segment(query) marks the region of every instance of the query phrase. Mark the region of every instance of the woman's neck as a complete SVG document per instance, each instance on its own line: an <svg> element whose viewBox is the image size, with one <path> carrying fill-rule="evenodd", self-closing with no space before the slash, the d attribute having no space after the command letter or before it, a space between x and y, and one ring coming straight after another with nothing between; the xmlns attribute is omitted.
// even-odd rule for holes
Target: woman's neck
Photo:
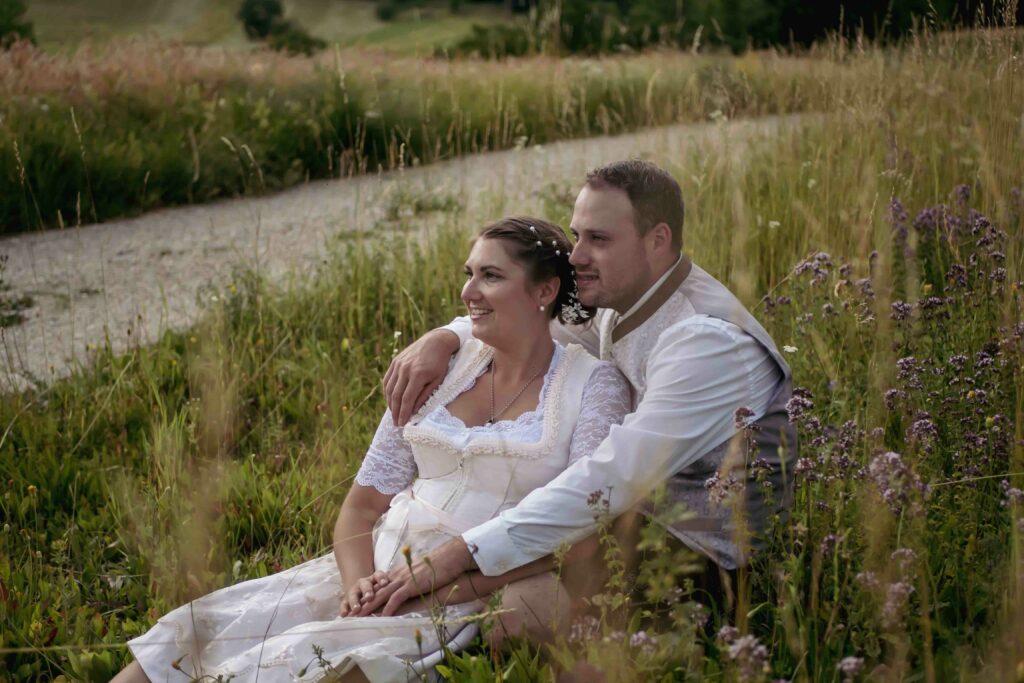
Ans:
<svg viewBox="0 0 1024 683"><path fill-rule="evenodd" d="M516 383L524 382L549 364L554 351L554 343L546 328L543 333L535 334L528 333L506 345L497 346L493 344L494 352L493 358L495 379L501 382Z"/></svg>

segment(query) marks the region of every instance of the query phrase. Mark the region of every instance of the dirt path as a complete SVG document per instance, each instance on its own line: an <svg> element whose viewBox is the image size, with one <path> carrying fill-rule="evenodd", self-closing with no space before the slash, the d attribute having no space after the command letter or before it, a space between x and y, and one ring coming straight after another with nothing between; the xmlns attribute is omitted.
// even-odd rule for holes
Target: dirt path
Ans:
<svg viewBox="0 0 1024 683"><path fill-rule="evenodd" d="M5 371L0 371L0 383L8 389L65 375L108 337L115 350L154 340L165 329L183 329L193 322L197 313L197 293L204 283L227 283L234 263L256 264L272 276L315 267L328 237L374 224L398 190L416 193L447 192L464 204L469 216L486 220L508 212L539 210L538 190L553 183L578 184L587 169L609 160L638 156L659 160L680 159L697 145L740 153L750 140L796 122L796 118L768 118L759 120L671 126L610 138L590 138L470 157L401 172L311 183L271 196L162 210L136 218L66 230L28 233L0 240L0 253L9 255L6 277L14 295L29 294L35 302L20 325L0 330Z"/></svg>

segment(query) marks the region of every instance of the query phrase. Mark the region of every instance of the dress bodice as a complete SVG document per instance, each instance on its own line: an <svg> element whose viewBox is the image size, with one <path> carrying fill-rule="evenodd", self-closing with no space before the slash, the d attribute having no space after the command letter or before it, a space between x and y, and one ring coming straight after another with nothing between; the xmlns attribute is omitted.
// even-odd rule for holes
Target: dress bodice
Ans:
<svg viewBox="0 0 1024 683"><path fill-rule="evenodd" d="M401 432L411 449L418 475L412 485L397 494L378 528L375 544L375 562L379 568L389 567L397 560L402 546L407 544L415 555L494 517L504 509L515 506L528 492L549 482L568 465L572 439L588 378L600 363L578 346L557 346L545 378L537 408L514 419L476 427L467 427L444 407L473 385L490 361L494 350L475 339L464 344L443 384Z"/></svg>

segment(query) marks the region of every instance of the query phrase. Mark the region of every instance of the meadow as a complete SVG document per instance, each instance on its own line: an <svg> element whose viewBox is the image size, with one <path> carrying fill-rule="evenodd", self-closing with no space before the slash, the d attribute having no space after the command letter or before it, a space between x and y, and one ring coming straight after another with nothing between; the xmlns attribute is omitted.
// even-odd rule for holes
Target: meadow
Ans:
<svg viewBox="0 0 1024 683"><path fill-rule="evenodd" d="M487 87L482 107L514 101L547 102L534 115L552 130L578 135L618 131L625 121L664 122L684 111L720 117L800 108L823 113L762 140L741 158L712 146L654 156L680 180L688 205L684 250L741 296L786 351L800 389L788 408L802 438L792 517L775 525L768 548L742 576L737 603L723 613L708 614L685 573L688 558L666 551L663 536L645 533L645 559L636 578L613 574L605 604L628 599L636 610L630 638L612 618L597 621L550 657L522 648L507 656L475 651L449 658L445 675L452 681L550 680L559 663L581 657L606 671L609 680L718 681L1019 681L1024 663L1024 303L1022 236L1024 149L1021 34L1007 31L918 36L895 48L833 41L798 59L761 55L731 59L658 54L580 62L532 60L497 65L383 64L375 78L408 78L439 90L435 102ZM332 246L320 271L282 283L242 268L225 288L210 292L202 320L192 329L118 356L104 349L70 378L0 398L0 469L6 489L0 502L0 679L106 680L130 658L123 643L181 601L235 581L261 576L327 551L333 519L384 407L379 382L390 359L408 340L459 313L460 267L470 233L502 212L534 212L568 225L571 189L539 178L533 206L511 206L495 195L486 215L463 211L464 202L412 196L381 239L370 229ZM493 146L457 128L451 139L423 133L421 161ZM628 88L602 90L580 75L604 71L627 76ZM489 140L513 140L522 130L497 125L503 106L489 109ZM80 62L84 81L100 84L106 58ZM630 116L613 117L589 87L611 95ZM427 219L439 226L423 241L402 236ZM339 96L356 86L349 70L333 69ZM736 90L720 89L705 74L735 74ZM281 84L293 82L281 61L267 66ZM152 69L153 97L173 92ZM394 87L375 91L380 99L408 92ZM410 103L408 115L433 116ZM467 95L452 112L479 101Z"/></svg>
<svg viewBox="0 0 1024 683"><path fill-rule="evenodd" d="M101 42L140 35L198 46L212 46L236 49L249 47L242 25L236 16L239 4L230 0L154 0L142 4L127 0L94 0L88 3L79 3L72 0L34 0L29 4L26 18L34 23L36 38L44 49L58 51L73 48L85 42ZM330 44L385 50L392 53L431 54L437 44L457 40L469 33L471 24L487 25L507 20L507 15L496 6L470 4L463 6L457 14L451 13L448 2L432 2L400 12L391 22L380 21L376 13L378 3L374 0L288 0L285 4L286 16Z"/></svg>
<svg viewBox="0 0 1024 683"><path fill-rule="evenodd" d="M332 51L315 58L291 57L267 50L248 51L128 38L102 44L87 42L70 52L50 52L23 45L0 55L0 232L79 225L156 208L276 190L311 180L407 167L468 154L679 122L707 120L712 114L734 117L805 111L812 102L827 104L832 89L847 73L831 62L766 54L740 59L669 52L629 57L561 60L543 57L497 62L430 60L362 49Z"/></svg>

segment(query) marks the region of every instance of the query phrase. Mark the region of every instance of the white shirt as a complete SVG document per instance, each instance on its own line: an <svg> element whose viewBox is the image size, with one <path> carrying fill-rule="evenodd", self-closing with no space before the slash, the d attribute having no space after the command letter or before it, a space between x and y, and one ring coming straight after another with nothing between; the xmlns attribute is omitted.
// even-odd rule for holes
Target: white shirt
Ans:
<svg viewBox="0 0 1024 683"><path fill-rule="evenodd" d="M663 281L663 277L621 319L611 310L600 310L595 324L581 333L553 323L552 332L560 339L572 338L593 352L600 338L601 357L613 359L634 389L634 412L627 415L623 423L612 427L607 437L591 456L578 460L545 486L532 492L515 507L462 534L483 574L498 575L552 553L561 546L582 540L595 529L595 509L587 504L592 492L602 491L609 497L611 516L620 515L669 478L736 434L735 413L740 406L752 409L755 420L763 415L783 374L762 344L734 324L698 313L682 293L677 293L654 314L671 316L671 325L654 328L657 338L642 344L643 326L611 346L611 328L645 302ZM447 327L464 341L472 333L468 318L459 318Z"/></svg>

